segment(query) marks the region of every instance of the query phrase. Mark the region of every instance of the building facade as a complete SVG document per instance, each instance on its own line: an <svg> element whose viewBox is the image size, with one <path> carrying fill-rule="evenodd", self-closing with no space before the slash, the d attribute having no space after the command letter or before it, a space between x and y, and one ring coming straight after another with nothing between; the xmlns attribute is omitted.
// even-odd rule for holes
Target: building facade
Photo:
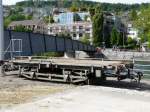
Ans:
<svg viewBox="0 0 150 112"><path fill-rule="evenodd" d="M71 24L75 22L76 21L85 21L85 18L89 16L90 16L89 12L64 12L66 13L61 13L57 15L54 15L54 19L56 23L65 24ZM81 19L79 20L74 20L76 19Z"/></svg>
<svg viewBox="0 0 150 112"><path fill-rule="evenodd" d="M127 37L129 37L135 40L139 40L138 34L138 30L135 28L134 28L132 24L128 24L127 33Z"/></svg>
<svg viewBox="0 0 150 112"><path fill-rule="evenodd" d="M19 26L23 26L23 27L32 31L35 33L42 33L47 34L47 26L43 20L25 20L23 21L14 21L9 24L8 29L15 30L16 27Z"/></svg>
<svg viewBox="0 0 150 112"><path fill-rule="evenodd" d="M113 28L114 28L118 31L117 32L121 33L119 34L123 36L120 36L120 38L123 38L124 42L126 40L126 36L127 28L126 27L119 16L116 16L115 14L108 12L104 12L103 15L104 13L103 17L104 15L103 31L104 31L103 34L103 41L106 46L107 47L111 47L111 33Z"/></svg>
<svg viewBox="0 0 150 112"><path fill-rule="evenodd" d="M48 26L48 34L55 35L65 33L71 34L70 35L73 40L79 40L84 37L89 37L89 40L92 41L92 23L90 22L73 22L75 23L66 24L62 24L58 23L50 24Z"/></svg>

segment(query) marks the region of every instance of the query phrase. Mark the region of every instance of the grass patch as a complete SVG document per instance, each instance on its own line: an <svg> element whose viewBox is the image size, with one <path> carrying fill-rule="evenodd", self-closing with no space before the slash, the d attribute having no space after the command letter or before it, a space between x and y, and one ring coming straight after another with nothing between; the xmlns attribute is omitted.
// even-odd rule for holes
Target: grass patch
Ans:
<svg viewBox="0 0 150 112"><path fill-rule="evenodd" d="M64 55L64 53L62 52L45 52L47 53L43 53L35 55L36 56L39 58L43 58L42 59L44 58L55 57L63 57Z"/></svg>

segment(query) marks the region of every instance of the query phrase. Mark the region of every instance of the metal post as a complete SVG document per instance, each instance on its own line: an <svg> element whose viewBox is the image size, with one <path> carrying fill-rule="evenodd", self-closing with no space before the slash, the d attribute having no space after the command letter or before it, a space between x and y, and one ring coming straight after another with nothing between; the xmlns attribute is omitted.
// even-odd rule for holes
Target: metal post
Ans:
<svg viewBox="0 0 150 112"><path fill-rule="evenodd" d="M2 62L4 59L4 34L3 21L3 9L2 0L0 0L0 75L3 75L2 65L3 63Z"/></svg>
<svg viewBox="0 0 150 112"><path fill-rule="evenodd" d="M2 0L0 0L0 61L3 61L4 59L4 34L3 21L3 11Z"/></svg>

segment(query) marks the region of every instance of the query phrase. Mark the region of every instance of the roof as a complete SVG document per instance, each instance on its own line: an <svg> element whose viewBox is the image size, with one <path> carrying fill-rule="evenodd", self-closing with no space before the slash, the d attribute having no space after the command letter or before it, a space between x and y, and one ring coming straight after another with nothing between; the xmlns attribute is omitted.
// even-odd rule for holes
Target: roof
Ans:
<svg viewBox="0 0 150 112"><path fill-rule="evenodd" d="M43 25L44 23L44 21L39 19L37 20L28 20L18 21L14 21L9 24L9 26L16 26L21 25L25 26L30 25Z"/></svg>

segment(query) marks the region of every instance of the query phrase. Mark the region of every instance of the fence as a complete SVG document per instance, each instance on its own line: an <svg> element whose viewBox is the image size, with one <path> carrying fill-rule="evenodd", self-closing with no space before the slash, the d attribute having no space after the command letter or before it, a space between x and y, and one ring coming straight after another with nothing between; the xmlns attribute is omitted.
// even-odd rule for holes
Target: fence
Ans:
<svg viewBox="0 0 150 112"><path fill-rule="evenodd" d="M24 56L29 56L46 52L59 52L76 51L85 51L89 52L91 51L95 51L95 47L87 44L85 44L79 41L66 38L58 37L50 35L41 34L28 32L17 32L9 30L5 30L4 35L4 42L5 50L7 49L9 45L11 40L14 39L21 39L22 41L22 51L21 55ZM5 54L5 58L7 59L11 57L11 53L10 52L6 52ZM14 52L13 54L14 56L18 56L19 54ZM13 48L17 50L19 49L17 45Z"/></svg>

